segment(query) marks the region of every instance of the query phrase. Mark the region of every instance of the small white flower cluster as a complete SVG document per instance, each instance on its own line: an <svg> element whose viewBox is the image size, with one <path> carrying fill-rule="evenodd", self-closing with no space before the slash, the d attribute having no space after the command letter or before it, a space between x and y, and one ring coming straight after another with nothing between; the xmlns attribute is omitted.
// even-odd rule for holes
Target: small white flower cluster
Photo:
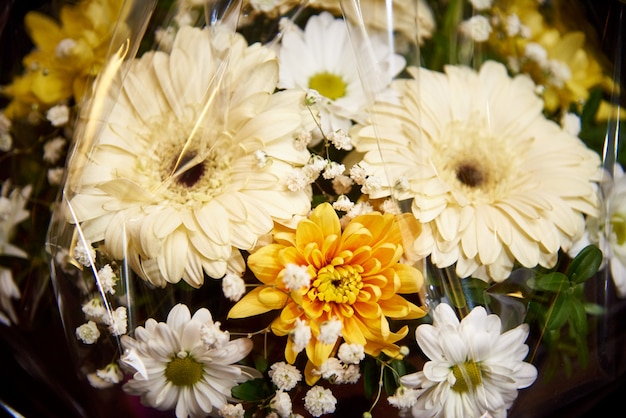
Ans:
<svg viewBox="0 0 626 418"><path fill-rule="evenodd" d="M304 399L304 407L312 416L317 417L335 412L337 399L335 398L330 389L319 386L315 386L308 390Z"/></svg>
<svg viewBox="0 0 626 418"><path fill-rule="evenodd" d="M28 218L30 214L25 208L33 187L29 185L21 189L17 188L12 188L10 180L5 180L2 184L0 195L0 255L4 255L22 258L27 258L28 254L22 249L11 243L14 236L17 225Z"/></svg>
<svg viewBox="0 0 626 418"><path fill-rule="evenodd" d="M5 116L3 111L0 111L0 152L6 152L10 151L13 145L13 138L11 134L11 128L12 122Z"/></svg>
<svg viewBox="0 0 626 418"><path fill-rule="evenodd" d="M63 104L59 104L52 107L47 111L46 116L47 120L55 127L60 127L66 125L69 121L70 114L70 110L68 106Z"/></svg>
<svg viewBox="0 0 626 418"><path fill-rule="evenodd" d="M395 391L394 395L388 397L389 404L401 410L407 409L412 407L416 404L419 393L419 390L411 388L408 388L404 386L400 386Z"/></svg>
<svg viewBox="0 0 626 418"><path fill-rule="evenodd" d="M294 388L302 378L302 374L295 366L282 362L279 362L272 364L268 373L273 383L277 388L276 394L271 400L269 405L273 412L282 418L292 417L292 404L290 396L287 392Z"/></svg>
<svg viewBox="0 0 626 418"><path fill-rule="evenodd" d="M20 299L21 294L19 289L14 281L12 272L9 268L0 267L0 324L10 325L11 322L16 323L18 318L12 303L12 299Z"/></svg>
<svg viewBox="0 0 626 418"><path fill-rule="evenodd" d="M43 159L46 163L54 165L56 164L63 163L62 158L64 154L67 141L63 136L57 136L47 141L44 145L44 150ZM64 168L60 166L48 168L47 175L49 184L55 186L60 185L64 174Z"/></svg>
<svg viewBox="0 0 626 418"><path fill-rule="evenodd" d="M110 363L105 367L87 375L88 380L91 385L96 388L107 388L112 386L121 382L124 376L124 375L119 366L115 363Z"/></svg>
<svg viewBox="0 0 626 418"><path fill-rule="evenodd" d="M227 272L222 281L222 290L225 297L234 302L239 301L245 292L245 283L241 276L232 272Z"/></svg>
<svg viewBox="0 0 626 418"><path fill-rule="evenodd" d="M299 266L292 263L288 263L285 267L282 280L286 287L289 291L304 289L302 288L308 289L310 285L311 275L308 273L307 266Z"/></svg>
<svg viewBox="0 0 626 418"><path fill-rule="evenodd" d="M207 349L214 349L222 347L230 341L230 333L227 331L223 331L220 329L221 323L218 321L215 322L211 321L204 324L203 325L200 332L201 334L201 338Z"/></svg>
<svg viewBox="0 0 626 418"><path fill-rule="evenodd" d="M332 357L323 363L320 368L316 369L314 373L334 384L349 384L356 383L361 376L358 364L364 359L365 355L363 346L358 344L343 343L338 350L338 358Z"/></svg>
<svg viewBox="0 0 626 418"><path fill-rule="evenodd" d="M230 404L226 403L218 412L222 418L242 418L245 416L245 412L243 408L242 404L238 403L239 404Z"/></svg>
<svg viewBox="0 0 626 418"><path fill-rule="evenodd" d="M297 353L301 352L308 344L311 339L312 335L311 330L309 326L303 319L297 318L293 330L290 332L289 337L293 343L293 351Z"/></svg>

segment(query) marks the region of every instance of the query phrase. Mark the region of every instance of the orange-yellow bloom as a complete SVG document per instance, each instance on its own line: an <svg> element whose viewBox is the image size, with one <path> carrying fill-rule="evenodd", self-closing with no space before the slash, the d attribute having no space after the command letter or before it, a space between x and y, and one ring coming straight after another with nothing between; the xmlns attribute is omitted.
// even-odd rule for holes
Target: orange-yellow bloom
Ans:
<svg viewBox="0 0 626 418"><path fill-rule="evenodd" d="M299 223L295 232L282 232L275 235L275 242L258 250L248 258L248 267L264 285L257 287L236 304L229 313L229 318L243 318L277 309L283 309L271 325L272 331L278 336L289 335L298 319L306 321L311 328L312 336L305 350L310 363L307 369L307 383L316 380L310 372L313 367L320 367L329 357L336 345L319 341L321 323L332 320L342 321L342 337L346 342L364 345L366 353L375 356L382 352L391 356L399 356L399 348L395 343L406 336L408 330L406 326L395 332L391 331L387 318L400 319L415 319L425 315L425 311L398 294L417 293L423 284L423 275L412 266L400 262L403 252L401 233L396 216L374 212L356 217L342 230L338 216L330 204L325 203L317 207L308 218ZM309 287L290 291L283 281L286 266L290 265L305 266L311 278ZM285 357L292 364L297 356L291 337L286 344Z"/></svg>
<svg viewBox="0 0 626 418"><path fill-rule="evenodd" d="M116 23L123 13L124 0L84 0L75 5L66 5L61 8L58 22L44 14L30 11L25 18L25 25L29 35L35 44L35 49L22 60L26 72L12 81L2 92L13 99L4 112L11 119L25 116L34 108L40 107L45 109L59 102L74 99L78 102L83 96L89 83L100 71L110 47L116 48L127 34Z"/></svg>

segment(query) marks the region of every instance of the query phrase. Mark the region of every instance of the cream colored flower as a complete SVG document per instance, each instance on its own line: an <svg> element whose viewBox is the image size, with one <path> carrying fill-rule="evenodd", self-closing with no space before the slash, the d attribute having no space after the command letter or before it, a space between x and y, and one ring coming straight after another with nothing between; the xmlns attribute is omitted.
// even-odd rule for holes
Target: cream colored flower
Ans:
<svg viewBox="0 0 626 418"><path fill-rule="evenodd" d="M393 30L404 36L405 40L413 41L417 38L420 45L424 43L426 39L430 39L436 27L436 23L431 9L426 0L393 0ZM387 7L389 2L378 0L349 0L344 2L344 10L350 22L359 22L362 17L364 22L369 28L386 31L389 29L388 12ZM325 9L338 16L342 14L342 10L339 0L315 0L311 2L311 7Z"/></svg>
<svg viewBox="0 0 626 418"><path fill-rule="evenodd" d="M294 148L294 137L303 125L304 94L286 91L274 94L278 75L277 61L272 51L258 44L249 47L242 36L223 31L185 27L178 32L170 53L150 52L133 62L119 88L110 89L106 98L113 106L107 121L99 126L95 116L81 131L90 132L101 129L99 138L83 138L84 144L95 139L95 146L71 162L69 207L76 222L80 222L85 237L95 243L104 242L103 249L115 259L126 258L135 272L159 287L184 280L194 287L202 285L205 274L216 279L224 276L229 265L232 272L240 272L244 263L238 249L248 250L254 247L258 238L272 229L274 223L294 224L311 209L307 189L289 192L283 180L294 165L304 165L309 159L309 151ZM266 154L271 163L260 165L254 155L259 150Z"/></svg>
<svg viewBox="0 0 626 418"><path fill-rule="evenodd" d="M599 174L600 158L576 138L542 115L542 102L534 93L534 85L527 76L509 77L504 66L494 62L486 62L479 72L461 66L447 66L446 73L414 68L410 70L415 79L397 80L393 86L402 96L400 104L379 103L373 111L378 125L357 128L353 136L358 151L367 153L363 159L385 183L370 196L377 198L394 194L400 199L412 199L412 212L423 225L423 231L416 241L414 250L421 256L429 256L438 267L456 266L456 273L461 277L475 276L487 280L502 281L508 277L515 263L531 268L538 264L547 268L554 267L560 248L567 250L584 232L584 214L597 215L598 205L594 184Z"/></svg>

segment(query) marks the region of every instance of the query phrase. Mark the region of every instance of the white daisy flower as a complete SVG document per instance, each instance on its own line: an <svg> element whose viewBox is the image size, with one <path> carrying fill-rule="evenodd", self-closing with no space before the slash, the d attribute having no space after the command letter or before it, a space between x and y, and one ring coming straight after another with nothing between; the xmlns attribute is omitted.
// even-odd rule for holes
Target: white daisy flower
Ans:
<svg viewBox="0 0 626 418"><path fill-rule="evenodd" d="M248 367L234 364L243 359L252 349L252 340L245 338L233 340L218 348L208 350L201 338L201 330L204 324L213 320L208 309L199 309L192 317L186 305L178 304L172 308L165 323L159 323L151 318L146 321L145 326L136 328L134 332L135 338L123 335L121 342L126 351L122 361L135 372L132 379L124 385L124 390L131 394L139 395L146 405L162 410L175 409L177 418L202 417L219 410L231 400L231 388L240 383L261 376L256 370Z"/></svg>
<svg viewBox="0 0 626 418"><path fill-rule="evenodd" d="M322 96L315 104L320 112L320 124L323 135L328 136L337 131L348 132L353 120L362 119L363 107L367 102L362 83L373 87L375 93L387 87L392 78L404 68L405 59L389 50L382 35L371 34L369 39L380 63L385 63L390 67L381 70L385 80L377 79L381 74L373 71L365 76L367 80L360 80L357 63L353 50L353 45L359 45L359 41L351 42L348 35L347 23L342 19L335 19L329 12L323 12L319 15L310 17L303 31L295 26L291 26L284 34L279 48L280 70L279 87L287 89L299 89L305 92L315 90ZM320 133L316 132L317 137L321 138Z"/></svg>
<svg viewBox="0 0 626 418"><path fill-rule="evenodd" d="M494 416L504 416L517 397L518 391L533 384L537 376L537 370L532 364L524 362L529 347L524 343L529 333L528 324L522 324L511 330L501 333L501 319L496 315L488 315L483 307L475 307L460 323L451 306L441 303L435 309L433 315L433 325L423 324L416 329L416 341L430 361L426 362L422 371L401 377L401 383L408 388L417 389L417 399L412 408L412 416L445 417L477 417L487 412ZM409 405L406 399L398 400L398 404Z"/></svg>
<svg viewBox="0 0 626 418"><path fill-rule="evenodd" d="M112 109L108 120L99 127L95 116L80 129L86 132L99 131L93 148L75 156L70 168L69 204L76 222L81 222L84 235L94 243L104 241L104 248L115 260L125 257L134 271L157 286L178 282L181 278L194 287L202 286L205 274L213 278L222 278L228 268L244 263L238 249L251 250L258 238L272 230L274 222L293 225L311 210L306 187L290 192L283 181L294 165L303 166L311 156L308 151L295 149L293 138L303 127L304 93L291 91L273 94L277 84L278 66L275 53L259 44L249 46L241 35L218 30L185 27L178 30L171 52L149 52L131 63L127 74L120 86L107 92ZM256 157L261 149L273 163L260 166Z"/></svg>
<svg viewBox="0 0 626 418"><path fill-rule="evenodd" d="M509 77L503 64L487 61L478 73L467 67L449 65L444 73L414 68L409 71L416 79L396 80L392 86L402 95L401 104L379 103L374 110L378 126L365 126L352 135L358 151L366 153L364 160L383 182L380 188L371 189L371 199L393 195L399 200L412 199L412 213L424 226L414 245L415 254L424 257L429 256L439 269L455 264L458 277L474 276L487 280L504 281L516 263L528 268L555 266L560 248L566 251L584 232L584 215L597 216L599 209L595 183L601 175L599 156L542 114L543 101L534 94L535 86L527 76ZM396 188L394 179L406 178L406 188Z"/></svg>

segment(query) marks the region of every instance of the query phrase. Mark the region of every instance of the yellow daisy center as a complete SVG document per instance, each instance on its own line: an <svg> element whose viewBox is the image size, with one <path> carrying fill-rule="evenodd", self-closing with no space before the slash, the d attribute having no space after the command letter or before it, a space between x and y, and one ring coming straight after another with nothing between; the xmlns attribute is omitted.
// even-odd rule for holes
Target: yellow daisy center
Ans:
<svg viewBox="0 0 626 418"><path fill-rule="evenodd" d="M481 370L478 364L474 362L469 361L462 364L457 364L452 367L453 374L456 380L452 388L452 389L458 393L466 393L477 386L481 384L482 380L481 375Z"/></svg>
<svg viewBox="0 0 626 418"><path fill-rule="evenodd" d="M624 214L617 213L612 216L610 221L611 223L612 231L616 237L617 244L621 246L626 242L626 219Z"/></svg>
<svg viewBox="0 0 626 418"><path fill-rule="evenodd" d="M313 300L317 299L326 303L351 304L355 303L358 295L363 286L360 274L362 271L362 266L354 266L350 265L340 266L327 265L320 269L308 293L309 297ZM328 311L331 308L323 308Z"/></svg>
<svg viewBox="0 0 626 418"><path fill-rule="evenodd" d="M323 96L333 100L344 97L346 93L346 84L340 76L326 72L318 73L311 77L309 81L309 88L316 90Z"/></svg>
<svg viewBox="0 0 626 418"><path fill-rule="evenodd" d="M192 357L188 355L184 357L176 357L169 362L166 367L164 372L165 378L175 386L194 386L202 378L203 372L203 365L192 358Z"/></svg>

